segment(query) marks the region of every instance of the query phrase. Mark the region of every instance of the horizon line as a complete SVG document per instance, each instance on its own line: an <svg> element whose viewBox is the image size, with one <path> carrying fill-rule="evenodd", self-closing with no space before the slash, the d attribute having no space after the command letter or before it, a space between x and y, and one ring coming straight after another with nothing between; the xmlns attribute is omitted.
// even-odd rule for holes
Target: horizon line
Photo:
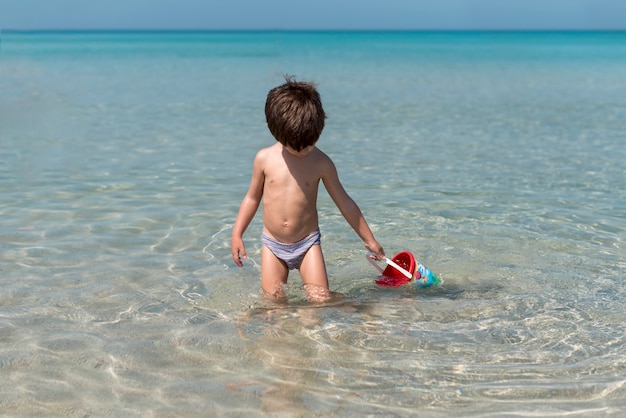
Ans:
<svg viewBox="0 0 626 418"><path fill-rule="evenodd" d="M479 29L462 28L450 29L443 28L437 29L386 29L382 28L374 29L340 29L281 29L277 28L253 29L213 29L191 28L187 29L179 28L85 28L48 28L26 29L0 28L0 32L11 33L53 33L57 32L104 33L111 32L162 33L169 32L192 33L228 32L273 33L287 33L291 32L298 33L336 33L340 32L349 33L385 32L390 33L396 32L401 33L405 32L440 33L462 32L469 33L560 33L575 32L604 33L626 32L626 28L620 29L580 29L572 28L550 29L525 29L521 28Z"/></svg>

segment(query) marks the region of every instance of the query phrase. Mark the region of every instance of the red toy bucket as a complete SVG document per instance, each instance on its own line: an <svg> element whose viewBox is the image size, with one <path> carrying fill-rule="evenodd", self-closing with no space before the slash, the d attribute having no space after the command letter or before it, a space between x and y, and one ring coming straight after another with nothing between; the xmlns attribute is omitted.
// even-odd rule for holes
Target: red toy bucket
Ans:
<svg viewBox="0 0 626 418"><path fill-rule="evenodd" d="M416 269L417 263L412 253L404 251L395 255L391 260L386 259L387 265L384 271L370 256L368 259L381 273L381 277L375 281L377 285L385 287L398 287L408 283L413 279Z"/></svg>

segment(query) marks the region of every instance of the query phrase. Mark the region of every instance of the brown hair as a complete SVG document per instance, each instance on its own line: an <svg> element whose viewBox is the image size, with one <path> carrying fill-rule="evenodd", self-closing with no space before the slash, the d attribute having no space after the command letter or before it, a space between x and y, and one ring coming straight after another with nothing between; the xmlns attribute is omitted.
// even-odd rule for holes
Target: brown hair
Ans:
<svg viewBox="0 0 626 418"><path fill-rule="evenodd" d="M266 120L270 131L277 141L297 151L301 150L316 143L323 130L326 116L322 106L321 99L314 83L295 81L293 77L285 75L286 83L269 91L265 106Z"/></svg>

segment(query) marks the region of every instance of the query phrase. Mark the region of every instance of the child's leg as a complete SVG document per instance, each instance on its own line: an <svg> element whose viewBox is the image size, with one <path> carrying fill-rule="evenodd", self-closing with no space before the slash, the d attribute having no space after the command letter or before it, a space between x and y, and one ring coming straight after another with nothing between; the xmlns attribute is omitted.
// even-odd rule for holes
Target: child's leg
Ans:
<svg viewBox="0 0 626 418"><path fill-rule="evenodd" d="M279 299L284 297L283 285L287 283L289 271L286 265L279 259L266 247L262 245L261 266L261 286L266 297L272 299Z"/></svg>
<svg viewBox="0 0 626 418"><path fill-rule="evenodd" d="M317 302L322 302L330 299L330 294L326 268L321 246L318 243L309 249L302 260L299 271L304 283L304 288L307 293L307 297L312 301Z"/></svg>

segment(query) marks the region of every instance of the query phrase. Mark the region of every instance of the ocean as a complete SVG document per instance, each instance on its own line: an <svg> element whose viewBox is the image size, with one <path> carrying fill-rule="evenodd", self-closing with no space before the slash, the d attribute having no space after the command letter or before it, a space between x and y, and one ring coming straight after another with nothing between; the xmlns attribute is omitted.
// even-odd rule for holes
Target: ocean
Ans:
<svg viewBox="0 0 626 418"><path fill-rule="evenodd" d="M425 417L560 416L577 417L624 416L626 407L626 32L91 32L2 32L0 43L0 416L421 416ZM326 304L307 303L297 271L291 274L284 305L264 300L260 293L260 212L243 236L250 257L240 269L231 260L230 231L249 182L255 152L275 142L266 127L263 108L267 91L283 82L285 74L317 83L328 118L318 146L334 160L344 187L358 204L388 256L407 249L444 280L438 287L380 288L374 282L378 273L366 260L366 249L321 187L318 205L322 240L332 290L343 296Z"/></svg>

